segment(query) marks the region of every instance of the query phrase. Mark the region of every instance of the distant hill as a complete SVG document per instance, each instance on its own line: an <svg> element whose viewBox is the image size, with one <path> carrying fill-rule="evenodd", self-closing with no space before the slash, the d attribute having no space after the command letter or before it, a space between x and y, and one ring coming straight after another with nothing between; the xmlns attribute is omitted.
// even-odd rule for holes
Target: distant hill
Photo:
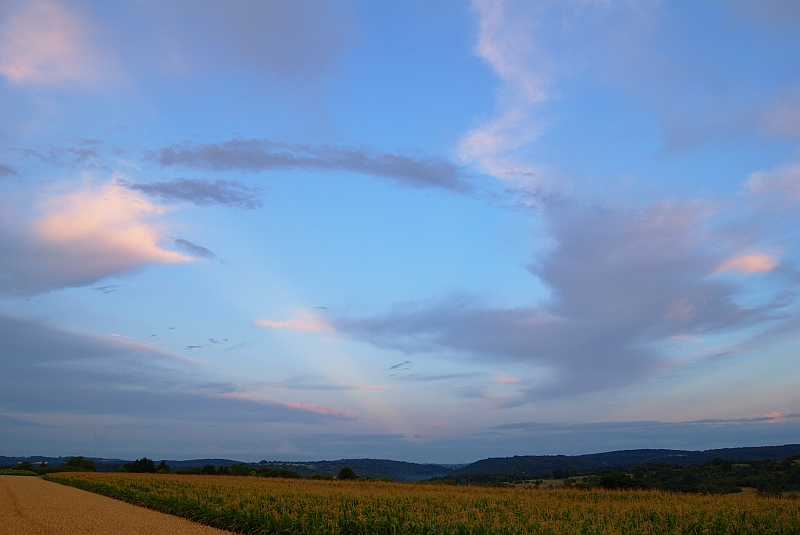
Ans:
<svg viewBox="0 0 800 535"><path fill-rule="evenodd" d="M44 462L49 466L55 467L60 465L72 456L49 457L45 456L15 457L11 456L0 456L0 466L12 466L25 461L30 462L34 464ZM129 461L120 459L113 459L90 457L84 456L88 459L95 461L99 471L106 472L114 471Z"/></svg>
<svg viewBox="0 0 800 535"><path fill-rule="evenodd" d="M359 477L366 477L376 479L387 478L399 481L416 481L445 476L453 470L463 465L422 464L399 461L375 459L342 459L333 461L299 462L275 462L261 461L259 465L274 469L286 469L295 471L304 477L310 477L316 474L326 474L335 475L343 466L350 466Z"/></svg>
<svg viewBox="0 0 800 535"><path fill-rule="evenodd" d="M278 470L290 470L296 472L303 477L310 477L316 474L324 474L336 475L342 467L349 466L361 477L377 479L388 478L398 481L415 481L445 476L456 468L464 465L420 464L400 461L368 459L345 459L329 461L283 462L275 461L271 462L249 463L228 459L208 458L206 459L178 460L166 460L167 465L174 471L198 468L210 464L216 467L238 464L245 464L255 467L261 466ZM42 456L16 457L0 456L0 466L12 466L24 461L34 463L45 462L50 466L57 467L70 457L46 457ZM129 461L120 459L110 459L86 457L95 461L99 471L106 472L114 471Z"/></svg>
<svg viewBox="0 0 800 535"><path fill-rule="evenodd" d="M416 481L435 478L451 477L459 480L468 479L472 476L498 476L533 479L553 477L556 471L577 472L590 472L603 468L620 467L661 462L677 465L690 465L706 463L716 458L727 460L745 460L783 459L789 456L800 455L800 444L739 448L730 448L696 451L657 449L626 450L575 456L521 456L485 459L466 465L425 464L379 459L349 459L295 462L263 461L254 464L227 459L166 460L172 471L204 466L210 464L216 467L243 464L280 470L291 470L303 477L310 477L316 474L326 474L335 475L343 466L350 466L358 476L375 479L388 478L398 481ZM0 456L0 466L12 466L23 461L35 463L43 461L54 467L62 464L69 457L10 457ZM113 471L125 464L128 460L86 457L96 462L99 471Z"/></svg>
<svg viewBox="0 0 800 535"><path fill-rule="evenodd" d="M706 463L716 458L727 460L750 460L783 459L789 456L800 455L800 443L791 445L716 449L700 451L653 449L626 450L574 456L517 456L505 458L490 458L481 460L450 472L448 476L453 477L481 475L496 475L529 478L550 477L557 471L591 471L606 467L619 467L640 464L662 462L677 465L690 465Z"/></svg>

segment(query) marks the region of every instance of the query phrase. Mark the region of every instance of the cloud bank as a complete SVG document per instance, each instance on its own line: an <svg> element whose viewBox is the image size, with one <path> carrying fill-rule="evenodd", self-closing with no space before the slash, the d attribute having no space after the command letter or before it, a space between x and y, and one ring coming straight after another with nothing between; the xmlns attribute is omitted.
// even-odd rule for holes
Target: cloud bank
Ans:
<svg viewBox="0 0 800 535"><path fill-rule="evenodd" d="M554 397L621 388L638 384L672 367L677 357L667 354L663 348L679 339L735 332L767 322L771 314L786 305L785 300L744 304L739 298L743 288L740 279L715 275L721 270L761 277L778 263L771 257L755 255L736 256L725 263L736 244L725 243L725 231L710 227L708 207L701 203L660 202L641 209L572 207L561 205L547 214L556 248L528 268L551 290L550 300L536 307L491 308L465 297L455 297L431 306L412 304L399 305L384 315L362 318L333 318L330 323L341 333L373 345L409 353L442 352L493 362L502 359L532 363L543 370L541 378L519 388L518 399L506 402L512 404L541 397Z"/></svg>
<svg viewBox="0 0 800 535"><path fill-rule="evenodd" d="M54 328L40 322L15 318L0 314L0 366L5 371L0 378L0 411L24 416L35 421L38 415L65 413L87 416L96 415L143 418L158 421L181 421L210 423L247 422L292 422L316 424L331 420L354 419L354 413L311 403L275 401L233 384L206 376L197 361L167 352L154 346L132 342L118 337L79 334Z"/></svg>

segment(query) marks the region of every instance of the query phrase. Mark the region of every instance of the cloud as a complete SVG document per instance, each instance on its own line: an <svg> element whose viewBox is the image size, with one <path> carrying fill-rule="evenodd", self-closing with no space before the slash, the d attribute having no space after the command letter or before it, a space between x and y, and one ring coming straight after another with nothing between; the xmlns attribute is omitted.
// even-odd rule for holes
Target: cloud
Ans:
<svg viewBox="0 0 800 535"><path fill-rule="evenodd" d="M167 202L184 201L200 206L218 205L248 209L254 209L262 206L262 202L256 198L263 191L259 188L247 186L237 181L231 180L219 180L213 181L198 179L177 178L171 181L153 182L145 184L136 184L124 183L123 185L129 189L139 191Z"/></svg>
<svg viewBox="0 0 800 535"><path fill-rule="evenodd" d="M20 155L25 158L33 158L43 163L54 166L61 167L82 167L100 169L107 169L103 162L104 158L95 148L86 146L82 143L81 146L75 147L62 146L40 149L26 148L19 150Z"/></svg>
<svg viewBox="0 0 800 535"><path fill-rule="evenodd" d="M46 1L16 2L4 10L6 15L0 28L0 74L14 84L27 84L56 87L74 86L93 87L120 80L122 72L106 50L93 44L91 38L93 24L78 9L69 9L56 2Z"/></svg>
<svg viewBox="0 0 800 535"><path fill-rule="evenodd" d="M118 285L105 285L103 286L92 288L89 290L96 291L106 294L117 292L120 286Z"/></svg>
<svg viewBox="0 0 800 535"><path fill-rule="evenodd" d="M771 210L777 209L784 210L792 207L800 201L800 165L783 167L769 172L756 172L751 174L745 184L745 193L749 196L754 197L767 204Z"/></svg>
<svg viewBox="0 0 800 535"><path fill-rule="evenodd" d="M233 139L222 143L195 145L177 145L150 152L148 156L163 166L177 166L214 171L262 171L277 170L348 171L378 177L391 179L403 185L418 188L440 188L458 192L468 192L473 188L466 180L460 168L446 160L438 158L417 158L409 156L376 152L365 148L296 145L253 139Z"/></svg>
<svg viewBox="0 0 800 535"><path fill-rule="evenodd" d="M387 314L363 318L333 318L329 320L337 332L382 348L399 350L409 354L432 352L469 356L486 361L508 359L538 366L540 377L529 386L520 386L520 400L621 388L640 383L677 364L661 349L677 336L702 336L736 332L766 321L765 311L779 308L786 303L740 304L737 299L743 288L733 281L711 276L726 256L725 233L709 227L709 208L703 204L662 202L640 209L616 207L612 209L560 205L546 214L557 247L531 265L529 270L551 289L551 298L536 307L491 308L464 296L451 297L433 305L409 304L397 305ZM766 269L769 258L758 258L760 265L744 259L732 269Z"/></svg>
<svg viewBox="0 0 800 535"><path fill-rule="evenodd" d="M9 166L0 164L0 177L21 176L17 169Z"/></svg>
<svg viewBox="0 0 800 535"><path fill-rule="evenodd" d="M763 253L754 253L752 254L742 254L725 261L715 269L715 273L722 273L728 271L735 271L744 274L761 273L770 271L776 268L780 264L774 256Z"/></svg>
<svg viewBox="0 0 800 535"><path fill-rule="evenodd" d="M356 415L349 411L300 402L281 402L249 392L246 388L205 376L197 361L162 350L157 347L118 338L69 332L35 321L15 318L0 314L0 366L5 371L0 377L0 408L7 413L27 414L29 418L42 413L70 413L80 415L100 415L99 421L110 422L116 416L138 417L152 420L226 424L230 422L295 422L316 424L333 419L352 419Z"/></svg>
<svg viewBox="0 0 800 535"><path fill-rule="evenodd" d="M543 64L537 60L545 57L536 39L538 31L535 17L548 7L541 3L535 8L527 10L512 2L475 0L472 6L478 17L479 33L475 53L489 64L502 81L498 96L498 106L497 117L469 131L460 141L460 154L465 161L478 161L489 173L505 179L509 171L507 161L501 162L496 156L525 145L536 139L542 133L542 125L535 123L533 115L536 107L552 98L553 76Z"/></svg>
<svg viewBox="0 0 800 535"><path fill-rule="evenodd" d="M53 191L40 202L38 217L21 225L7 218L0 221L0 289L16 293L36 293L64 287L85 286L113 274L134 270L149 264L168 264L186 262L192 258L158 247L159 231L149 220L163 213L163 209L152 204L139 194L130 191L112 182L101 185L85 185L79 189L65 193Z"/></svg>
<svg viewBox="0 0 800 535"><path fill-rule="evenodd" d="M171 2L145 2L140 4L150 16L151 31L146 33L149 42L141 42L142 47L151 51L152 60L173 71L207 70L209 66L227 68L234 66L255 72L268 81L279 79L311 80L324 74L349 47L357 34L356 22L350 7L340 2L319 3L306 0L287 2L266 2L255 0L241 0L234 3L222 3L206 0L184 0Z"/></svg>
<svg viewBox="0 0 800 535"><path fill-rule="evenodd" d="M328 322L320 314L307 310L299 310L295 318L276 321L277 320L261 319L255 320L254 324L259 327L268 329L285 330L289 330L303 332L332 332L333 330Z"/></svg>
<svg viewBox="0 0 800 535"><path fill-rule="evenodd" d="M746 0L729 0L728 2L733 12L749 23L754 23L765 29L776 29L783 30L790 29L794 26L800 26L800 5L792 0L766 0L758 2L753 2Z"/></svg>
<svg viewBox="0 0 800 535"><path fill-rule="evenodd" d="M174 243L177 248L195 257L208 258L216 258L216 254L206 248L193 243L187 240L181 239L174 239Z"/></svg>
<svg viewBox="0 0 800 535"><path fill-rule="evenodd" d="M795 137L800 136L800 88L793 91L787 91L776 99L763 113L761 120L764 129L768 132L778 136Z"/></svg>

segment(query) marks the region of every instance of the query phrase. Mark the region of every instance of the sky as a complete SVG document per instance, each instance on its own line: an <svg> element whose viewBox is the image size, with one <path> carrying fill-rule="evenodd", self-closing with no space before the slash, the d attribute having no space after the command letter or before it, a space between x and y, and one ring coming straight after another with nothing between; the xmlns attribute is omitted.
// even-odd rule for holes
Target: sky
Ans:
<svg viewBox="0 0 800 535"><path fill-rule="evenodd" d="M705 449L800 443L800 4L791 0L680 2L650 0L299 1L1 1L0 15L0 454L172 459L309 460L364 457L439 463L468 463L485 457L587 453L636 448Z"/></svg>

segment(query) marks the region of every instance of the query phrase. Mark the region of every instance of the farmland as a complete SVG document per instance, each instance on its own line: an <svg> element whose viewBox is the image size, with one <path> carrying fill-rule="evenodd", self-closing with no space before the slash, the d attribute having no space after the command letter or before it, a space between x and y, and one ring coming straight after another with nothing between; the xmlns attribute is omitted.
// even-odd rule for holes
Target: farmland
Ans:
<svg viewBox="0 0 800 535"><path fill-rule="evenodd" d="M399 483L376 481L328 481L269 479L254 477L87 473L50 474L47 479L197 521L215 527L243 533L285 534L378 535L423 534L427 535L552 534L692 533L705 534L757 533L764 534L800 534L800 500L789 498L730 495L721 496L691 495L653 491L607 491L505 488Z"/></svg>

